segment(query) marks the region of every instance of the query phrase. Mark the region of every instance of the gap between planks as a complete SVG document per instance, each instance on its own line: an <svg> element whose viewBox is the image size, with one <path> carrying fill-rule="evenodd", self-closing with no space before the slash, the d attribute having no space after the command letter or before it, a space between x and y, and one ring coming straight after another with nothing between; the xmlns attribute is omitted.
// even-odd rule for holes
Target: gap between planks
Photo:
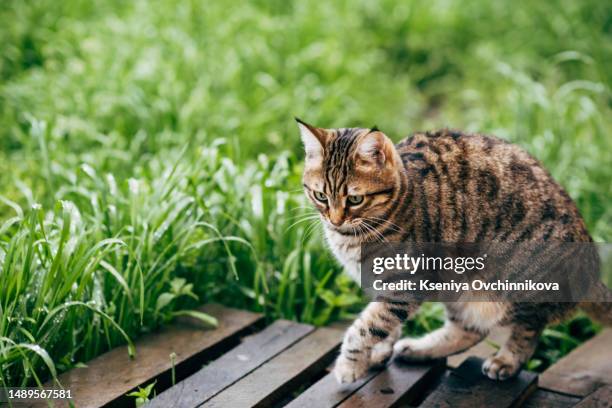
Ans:
<svg viewBox="0 0 612 408"><path fill-rule="evenodd" d="M315 330L313 326L282 320L277 320L259 333L254 334L243 339L242 343L189 377L162 393L151 401L147 406L153 408L163 408L171 406L178 408L193 408L207 401L289 347Z"/></svg>
<svg viewBox="0 0 612 408"><path fill-rule="evenodd" d="M319 328L235 383L204 403L202 407L266 407L271 406L289 396L303 384L308 382L325 371L326 367L336 355L342 339L342 331L326 328Z"/></svg>

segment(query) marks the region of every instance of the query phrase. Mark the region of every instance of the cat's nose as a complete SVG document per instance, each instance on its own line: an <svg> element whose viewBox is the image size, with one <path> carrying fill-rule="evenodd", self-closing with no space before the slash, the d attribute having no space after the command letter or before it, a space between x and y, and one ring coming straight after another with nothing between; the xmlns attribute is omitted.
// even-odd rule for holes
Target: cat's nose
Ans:
<svg viewBox="0 0 612 408"><path fill-rule="evenodd" d="M332 205L329 209L328 218L330 222L330 223L336 227L340 227L344 222L344 209L338 206L334 205Z"/></svg>
<svg viewBox="0 0 612 408"><path fill-rule="evenodd" d="M344 220L341 213L334 213L332 212L329 217L329 222L330 220L331 224L337 227L340 227L344 222Z"/></svg>
<svg viewBox="0 0 612 408"><path fill-rule="evenodd" d="M335 220L331 219L330 220L330 221L334 226L339 227L344 223L342 219Z"/></svg>

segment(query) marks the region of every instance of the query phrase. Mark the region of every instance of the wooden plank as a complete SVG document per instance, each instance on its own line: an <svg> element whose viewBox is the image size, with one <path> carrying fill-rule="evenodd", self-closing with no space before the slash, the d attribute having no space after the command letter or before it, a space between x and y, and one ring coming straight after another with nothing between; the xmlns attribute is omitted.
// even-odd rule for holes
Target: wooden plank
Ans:
<svg viewBox="0 0 612 408"><path fill-rule="evenodd" d="M459 354L448 357L448 366L452 368L457 368L468 358L472 356L483 358L483 359L488 357L495 353L498 349L493 345L501 346L509 336L510 332L508 328L501 327L493 329L487 338L471 348Z"/></svg>
<svg viewBox="0 0 612 408"><path fill-rule="evenodd" d="M575 408L612 408L612 386L604 386L599 388L594 392L588 396L581 402Z"/></svg>
<svg viewBox="0 0 612 408"><path fill-rule="evenodd" d="M458 368L454 370L444 378L439 386L423 403L420 407L429 408L434 407L438 408L485 407L493 406L497 408L514 407L518 406L537 389L537 376L532 373L523 371L516 377L503 381L493 381L481 373L482 360L471 356Z"/></svg>
<svg viewBox="0 0 612 408"><path fill-rule="evenodd" d="M133 405L133 398L129 399L124 395L137 387L158 380L158 385L169 382L172 365L170 354L175 353L175 374L179 380L199 369L204 362L208 361L207 355L215 355L238 343L240 335L262 319L262 315L229 308L214 304L204 306L200 310L217 318L219 323L218 328L205 330L201 323L191 320L178 323L163 329L159 332L144 336L136 342L136 358L129 359L126 347L118 347L88 362L86 367L73 369L63 374L59 378L64 388L72 390L72 403L77 407L126 406ZM46 401L38 401L29 407L47 407ZM56 401L55 406L67 407L69 403ZM52 383L45 386L52 389Z"/></svg>
<svg viewBox="0 0 612 408"><path fill-rule="evenodd" d="M314 384L285 406L287 408L298 408L349 406L391 406L397 403L409 403L413 400L412 396L422 392L424 387L428 385L432 379L442 374L445 369L445 360L440 360L428 364L410 365L397 361L393 361L383 370L372 371L365 377L351 384L339 385L333 374L328 374Z"/></svg>
<svg viewBox="0 0 612 408"><path fill-rule="evenodd" d="M340 386L333 373L328 374L318 381L285 406L285 408L302 408L325 407L334 407L351 396L356 391L362 387L380 373L377 371L373 371L363 378L353 383Z"/></svg>
<svg viewBox="0 0 612 408"><path fill-rule="evenodd" d="M522 407L523 408L543 408L541 407L568 408L573 407L580 401L579 397L565 395L542 389L538 389L526 400Z"/></svg>
<svg viewBox="0 0 612 408"><path fill-rule="evenodd" d="M342 339L342 332L338 330L321 328L315 331L231 386L226 389L205 403L204 407L256 407L270 406L283 398L303 384L324 371L326 366L335 356Z"/></svg>
<svg viewBox="0 0 612 408"><path fill-rule="evenodd" d="M314 330L313 326L282 320L278 320L261 332L245 338L241 344L209 364L201 370L170 388L151 401L147 406L152 408L156 407L165 408L170 406L185 408L193 408L203 403L234 383Z"/></svg>
<svg viewBox="0 0 612 408"><path fill-rule="evenodd" d="M584 396L589 395L602 385L612 385L612 329L608 328L593 338L581 345L548 369L540 376L540 386L547 389L573 395Z"/></svg>
<svg viewBox="0 0 612 408"><path fill-rule="evenodd" d="M394 407L415 402L419 396L423 394L427 387L445 371L447 362L443 359L425 364L409 364L398 361L394 361L384 370L358 390L339 406L345 408L370 407Z"/></svg>

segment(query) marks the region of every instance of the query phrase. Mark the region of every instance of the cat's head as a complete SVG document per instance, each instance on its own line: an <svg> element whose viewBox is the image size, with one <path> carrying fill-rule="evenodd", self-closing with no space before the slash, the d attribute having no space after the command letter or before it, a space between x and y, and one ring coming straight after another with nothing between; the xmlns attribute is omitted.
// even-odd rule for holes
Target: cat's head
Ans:
<svg viewBox="0 0 612 408"><path fill-rule="evenodd" d="M356 128L326 129L314 127L296 118L305 150L305 165L303 179L305 193L320 212L323 220L329 228L348 234L366 233L368 229L382 224L400 185L401 159L392 141L378 129Z"/></svg>

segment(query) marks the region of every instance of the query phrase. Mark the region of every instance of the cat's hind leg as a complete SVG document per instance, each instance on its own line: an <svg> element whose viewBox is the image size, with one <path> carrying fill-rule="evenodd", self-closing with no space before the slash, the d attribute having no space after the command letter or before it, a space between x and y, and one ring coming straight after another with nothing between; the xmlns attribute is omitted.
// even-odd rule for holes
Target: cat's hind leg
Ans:
<svg viewBox="0 0 612 408"><path fill-rule="evenodd" d="M458 322L447 320L444 326L420 338L404 338L395 343L394 350L396 357L408 361L421 361L440 358L459 353L470 348L482 340L488 334L479 330L462 327Z"/></svg>
<svg viewBox="0 0 612 408"><path fill-rule="evenodd" d="M483 374L494 380L505 380L517 374L520 370L522 366L533 354L537 345L539 336L542 330L538 328L529 327L527 324L516 323L511 326L512 331L510 336L502 348L484 362L482 368Z"/></svg>

